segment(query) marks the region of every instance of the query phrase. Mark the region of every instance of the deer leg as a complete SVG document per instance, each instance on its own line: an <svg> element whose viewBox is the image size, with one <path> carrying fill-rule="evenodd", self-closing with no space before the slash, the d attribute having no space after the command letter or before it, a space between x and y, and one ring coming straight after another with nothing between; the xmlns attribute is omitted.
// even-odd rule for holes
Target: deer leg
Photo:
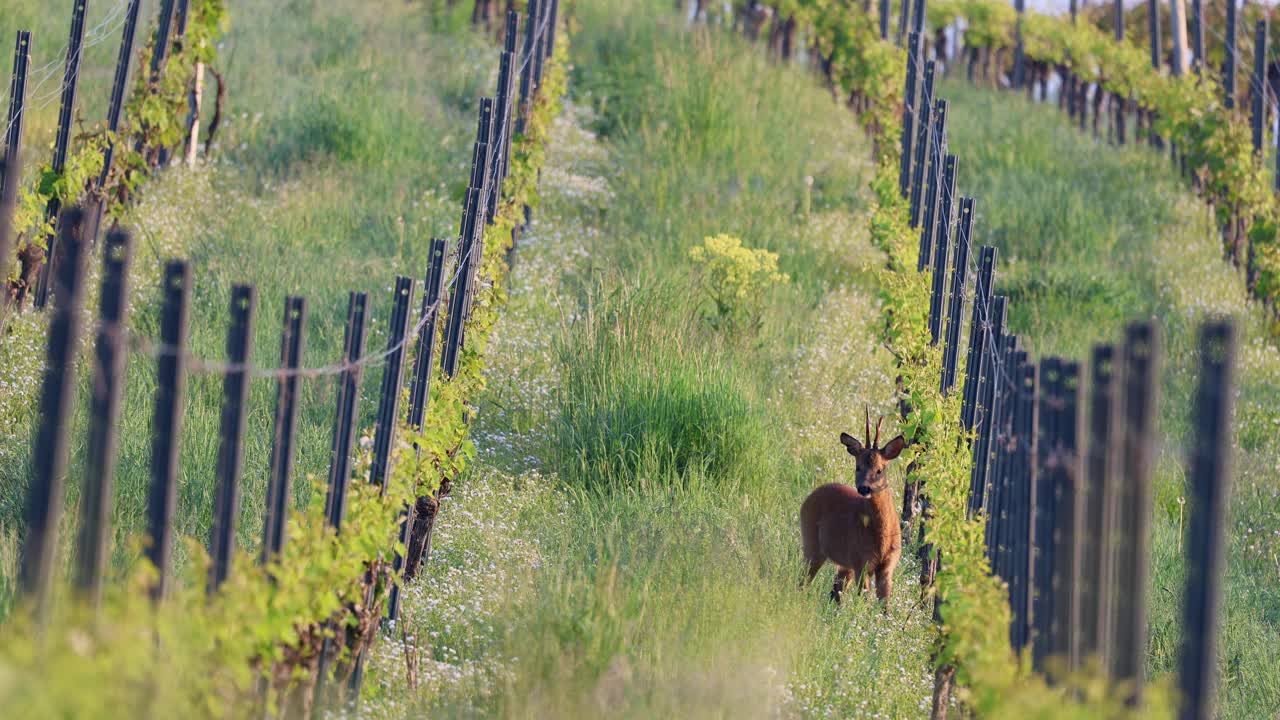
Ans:
<svg viewBox="0 0 1280 720"><path fill-rule="evenodd" d="M897 553L889 557L876 568L876 573L877 599L886 601L886 612L887 610L887 600L891 594L893 582L893 573L900 557Z"/></svg>
<svg viewBox="0 0 1280 720"><path fill-rule="evenodd" d="M876 592L878 600L887 600L891 594L893 581L891 572L886 572L887 568L883 567L877 570L876 577Z"/></svg>
<svg viewBox="0 0 1280 720"><path fill-rule="evenodd" d="M847 568L838 568L830 597L830 599L838 605L841 600L841 596L848 582L852 579L853 571Z"/></svg>

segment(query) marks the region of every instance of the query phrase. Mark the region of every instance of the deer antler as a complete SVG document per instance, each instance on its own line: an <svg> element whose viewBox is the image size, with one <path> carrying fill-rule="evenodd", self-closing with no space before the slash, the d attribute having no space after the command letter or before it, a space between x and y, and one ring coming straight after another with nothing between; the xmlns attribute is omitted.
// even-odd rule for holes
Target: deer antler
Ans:
<svg viewBox="0 0 1280 720"><path fill-rule="evenodd" d="M883 416L879 416L876 428L874 445L873 443L872 448L879 448L879 439L881 427L883 420Z"/></svg>
<svg viewBox="0 0 1280 720"><path fill-rule="evenodd" d="M868 447L872 447L870 444L871 436L869 416L869 405L864 405L865 421L865 433L864 437Z"/></svg>

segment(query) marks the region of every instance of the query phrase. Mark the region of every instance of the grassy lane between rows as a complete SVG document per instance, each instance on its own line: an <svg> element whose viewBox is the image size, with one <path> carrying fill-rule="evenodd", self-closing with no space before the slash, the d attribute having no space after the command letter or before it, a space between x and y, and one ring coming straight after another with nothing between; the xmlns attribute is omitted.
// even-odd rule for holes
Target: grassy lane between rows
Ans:
<svg viewBox="0 0 1280 720"><path fill-rule="evenodd" d="M865 597L836 608L827 603L831 571L800 593L799 503L813 486L851 477L853 463L838 442L839 431L861 428L864 402L895 425L891 358L882 349L877 283L885 261L865 233L870 153L852 116L800 69L770 65L758 51L715 29L686 29L658 0L576 4L571 107L556 131L543 181L544 203L516 256L510 303L490 351L495 370L476 423L480 457L442 508L440 538L424 578L409 589L406 619L375 660L368 706L377 717L427 711L443 715L681 717L916 717L927 716L932 688L930 616L919 607L918 566L906 551L888 617ZM689 250L721 232L775 252L788 281L763 290L747 321L728 322L714 311Z"/></svg>
<svg viewBox="0 0 1280 720"><path fill-rule="evenodd" d="M1069 126L1064 117L1049 105L1036 106L1015 95L979 90L960 82L946 82L939 96L950 98L949 149L959 157L958 193L978 197L975 241L998 246L1001 254L996 291L1010 297L1011 327L1037 353L1086 357L1091 343L1118 340L1125 321L1142 316L1157 319L1165 337L1166 357L1161 406L1161 438L1156 483L1148 672L1153 678L1176 672L1182 632L1181 609L1185 550L1180 539L1189 506L1185 465L1196 376L1195 329L1212 313L1236 313L1242 320L1234 482L1225 593L1220 717L1269 717L1280 704L1280 666L1273 645L1280 632L1280 590L1274 581L1280 571L1280 485L1276 472L1280 465L1280 356L1257 309L1248 306L1244 282L1220 258L1220 244L1205 206L1185 190L1165 159L1141 147L1117 149L1095 141Z"/></svg>

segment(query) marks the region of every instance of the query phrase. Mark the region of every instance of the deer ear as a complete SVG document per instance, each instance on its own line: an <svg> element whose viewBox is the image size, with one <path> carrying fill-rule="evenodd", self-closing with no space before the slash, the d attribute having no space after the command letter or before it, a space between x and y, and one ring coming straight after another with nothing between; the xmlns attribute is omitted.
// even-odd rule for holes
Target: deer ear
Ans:
<svg viewBox="0 0 1280 720"><path fill-rule="evenodd" d="M879 452L885 460L892 460L898 457L907 444L904 436L900 434L887 443Z"/></svg>
<svg viewBox="0 0 1280 720"><path fill-rule="evenodd" d="M856 438L846 433L842 432L840 436L840 440L846 447L850 453L855 455L863 451L863 447L860 441Z"/></svg>

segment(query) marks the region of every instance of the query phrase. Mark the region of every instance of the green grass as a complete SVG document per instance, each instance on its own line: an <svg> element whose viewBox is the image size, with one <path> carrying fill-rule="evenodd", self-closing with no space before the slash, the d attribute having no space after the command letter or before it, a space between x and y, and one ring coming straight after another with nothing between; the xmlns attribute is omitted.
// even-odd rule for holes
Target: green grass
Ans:
<svg viewBox="0 0 1280 720"><path fill-rule="evenodd" d="M1221 717L1263 717L1280 705L1280 669L1269 643L1280 633L1280 592L1272 581L1280 567L1280 485L1274 473L1280 459L1275 406L1280 385L1280 357L1257 309L1247 305L1243 281L1221 259L1221 249L1202 204L1187 192L1166 159L1143 148L1113 149L1072 129L1054 107L1030 105L1018 96L979 91L954 80L943 85L942 95L952 101L948 142L960 161L958 192L977 197L976 239L1000 248L997 291L1010 296L1011 326L1034 351L1085 358L1091 343L1118 340L1126 320L1151 316L1160 323L1167 348L1161 409L1162 441L1156 483L1149 673L1154 676L1176 671L1180 640L1183 569L1179 498L1191 506L1197 499L1187 496L1184 463L1195 429L1189 425L1197 373L1196 329L1209 313L1233 312L1242 318L1234 483L1225 592L1222 664Z"/></svg>
<svg viewBox="0 0 1280 720"><path fill-rule="evenodd" d="M703 344L689 341L701 335L701 316L687 300L687 290L628 288L590 304L573 335L562 344L556 448L561 452L557 463L565 480L574 485L592 487L603 484L622 490L633 486L644 471L660 470L660 475L678 478L699 475L714 479L728 493L757 490L780 471L767 445L780 439L771 434L767 418L724 353L708 352ZM679 324L654 322L654 316L673 319Z"/></svg>
<svg viewBox="0 0 1280 720"><path fill-rule="evenodd" d="M369 291L373 313L368 348L382 348L395 275L425 276L428 239L455 234L479 95L492 92L498 57L491 39L458 30L455 18L415 3L238 0L230 4L233 27L220 49L220 65L228 83L226 119L211 161L196 168L170 168L147 185L125 221L136 237L132 326L145 335L157 337L158 273L168 258L190 258L194 273L190 350L194 356L217 361L224 356L227 307L232 284L253 283L260 294L252 360L263 367L278 365L281 311L285 295L304 294L310 303L305 365L328 366L339 360L348 290ZM14 322L15 340L0 350L0 374L6 382L0 389L6 431L0 441L0 536L19 526L30 469L29 450L37 373L26 359L43 353L39 321L29 315ZM177 529L183 533L207 538L212 509L221 393L220 377L196 373L189 386L181 445ZM144 529L155 371L152 359L135 353L130 362L120 434L115 521L117 549ZM254 548L259 538L271 439L274 381L256 378L251 388L241 508L240 545ZM303 504L311 489L306 476L326 473L335 396L332 377L303 380L294 499ZM114 35L85 57L87 76L79 104L88 119L102 115L117 39ZM70 11L60 3L22 2L19 11L46 37L64 41ZM77 506L86 419L83 407L75 422L68 508ZM361 427L372 426L381 370L373 366L365 375ZM42 110L28 126L28 148L42 147L52 135L52 119ZM52 40L35 42L34 67L55 60ZM9 580L0 578L0 609L5 605ZM0 563L0 576L12 577L11 563ZM145 3L144 16L151 23L155 3ZM119 567L131 559L118 551Z"/></svg>

